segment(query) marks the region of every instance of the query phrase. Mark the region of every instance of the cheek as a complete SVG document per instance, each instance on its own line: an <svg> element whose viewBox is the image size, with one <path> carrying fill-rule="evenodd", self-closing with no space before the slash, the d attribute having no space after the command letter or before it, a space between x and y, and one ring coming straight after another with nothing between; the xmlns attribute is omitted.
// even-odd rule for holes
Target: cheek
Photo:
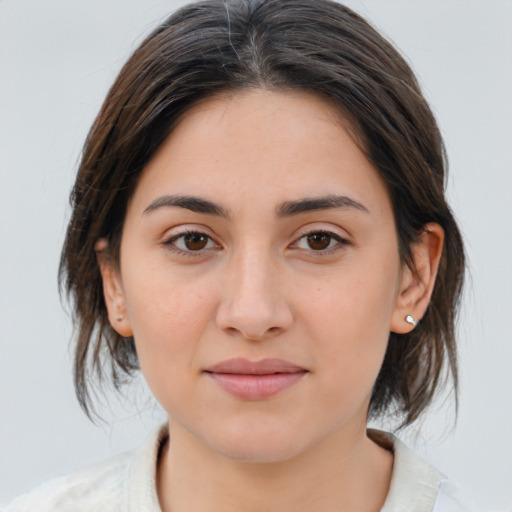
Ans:
<svg viewBox="0 0 512 512"><path fill-rule="evenodd" d="M127 312L133 330L135 343L142 371L145 377L156 396L160 399L161 391L188 372L194 371L194 356L203 333L212 315L213 301L210 293L184 279L167 270L163 272L161 268L149 267L143 270L140 265L135 273L126 267L124 284Z"/></svg>
<svg viewBox="0 0 512 512"><path fill-rule="evenodd" d="M317 328L325 332L327 338L333 340L339 336L345 338L347 343L355 348L359 346L363 340L378 342L383 336L387 339L389 332L390 322L396 299L396 272L388 272L383 268L376 267L373 272L348 272L342 271L326 279L322 283L315 286L296 288L293 296L300 297L301 317L311 324L312 328Z"/></svg>
<svg viewBox="0 0 512 512"><path fill-rule="evenodd" d="M371 392L383 360L389 337L391 317L394 307L397 272L377 264L373 267L365 266L365 271L348 273L343 272L327 281L320 286L316 286L308 296L303 296L300 307L309 338L315 343L316 363L319 369L318 374L326 383L328 389L332 389L333 400L342 400L355 403Z"/></svg>
<svg viewBox="0 0 512 512"><path fill-rule="evenodd" d="M200 325L198 314L203 310L204 300L202 295L179 286L175 282L171 285L159 280L147 280L137 285L137 291L133 294L127 287L127 310L135 336L140 342L155 344L168 344L170 336L174 338L181 333L192 331Z"/></svg>

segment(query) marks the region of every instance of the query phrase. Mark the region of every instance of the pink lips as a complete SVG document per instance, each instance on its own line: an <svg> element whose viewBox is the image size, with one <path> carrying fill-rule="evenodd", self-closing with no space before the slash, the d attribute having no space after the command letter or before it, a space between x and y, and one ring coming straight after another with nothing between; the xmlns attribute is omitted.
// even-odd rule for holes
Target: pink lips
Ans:
<svg viewBox="0 0 512 512"><path fill-rule="evenodd" d="M262 400L273 396L296 383L308 372L304 369L281 359L266 359L255 362L240 358L224 361L206 370L206 374L212 378L223 390L239 398L246 400Z"/></svg>

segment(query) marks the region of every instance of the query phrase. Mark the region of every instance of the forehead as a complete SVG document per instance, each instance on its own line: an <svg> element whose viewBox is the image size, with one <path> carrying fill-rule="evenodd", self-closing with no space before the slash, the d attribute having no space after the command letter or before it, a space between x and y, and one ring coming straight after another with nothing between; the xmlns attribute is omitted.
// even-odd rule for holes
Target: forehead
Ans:
<svg viewBox="0 0 512 512"><path fill-rule="evenodd" d="M186 139L193 136L206 137L205 143L214 136L213 144L218 145L220 149L231 144L235 140L243 144L247 151L255 147L261 147L262 143L270 144L274 143L283 144L296 142L300 137L310 137L313 130L317 132L317 138L324 137L330 132L336 131L335 138L344 137L352 131L350 124L334 104L320 96L307 91L297 90L271 90L250 88L232 92L228 91L205 99L196 104L183 115L176 125L170 138L176 139L186 131Z"/></svg>
<svg viewBox="0 0 512 512"><path fill-rule="evenodd" d="M247 90L206 99L193 107L182 117L143 172L133 199L147 201L162 193L175 193L200 195L218 201L221 197L228 201L235 197L253 200L256 191L261 192L258 196L268 201L283 201L306 196L350 193L355 199L372 203L386 202L387 194L381 178L354 141L349 124L331 103L311 93L291 91L281 92L261 90Z"/></svg>

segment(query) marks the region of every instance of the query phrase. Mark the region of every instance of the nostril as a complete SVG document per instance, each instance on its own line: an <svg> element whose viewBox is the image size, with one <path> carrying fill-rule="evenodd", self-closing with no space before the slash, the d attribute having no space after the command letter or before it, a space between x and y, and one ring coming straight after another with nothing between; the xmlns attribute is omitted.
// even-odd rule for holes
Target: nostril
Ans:
<svg viewBox="0 0 512 512"><path fill-rule="evenodd" d="M221 300L215 313L215 320L218 327L230 336L239 335L249 340L260 340L270 337L274 337L287 330L293 321L293 317L288 304L285 300L277 296L273 296L274 301L260 300L255 300L249 303L246 296L244 300L236 297L227 296L229 298Z"/></svg>
<svg viewBox="0 0 512 512"><path fill-rule="evenodd" d="M270 337L277 335L282 329L279 327L275 326L259 332L248 329L243 329L231 326L225 329L226 332L231 335L241 335L248 340L252 340L257 341Z"/></svg>

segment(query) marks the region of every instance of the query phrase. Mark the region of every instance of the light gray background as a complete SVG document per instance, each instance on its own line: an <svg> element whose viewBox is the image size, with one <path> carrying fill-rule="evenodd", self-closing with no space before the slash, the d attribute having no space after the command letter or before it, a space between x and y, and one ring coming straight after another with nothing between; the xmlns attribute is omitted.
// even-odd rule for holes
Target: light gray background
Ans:
<svg viewBox="0 0 512 512"><path fill-rule="evenodd" d="M56 282L59 253L68 214L67 198L85 135L116 73L135 46L157 21L183 2L167 0L82 1L58 0L0 0L0 503L44 479L77 468L138 445L164 416L155 405L146 405L147 394L138 386L129 391L137 405L117 404L106 425L96 427L81 413L73 394L69 345L72 324L60 305ZM461 404L457 428L452 432L449 406L432 412L422 425L407 432L406 439L416 450L479 498L487 510L512 510L512 337L510 327L512 308L512 98L512 2L505 0L354 0L346 3L369 18L400 47L412 63L436 112L447 143L451 165L449 196L466 238L471 269L460 329L461 377Z"/></svg>

